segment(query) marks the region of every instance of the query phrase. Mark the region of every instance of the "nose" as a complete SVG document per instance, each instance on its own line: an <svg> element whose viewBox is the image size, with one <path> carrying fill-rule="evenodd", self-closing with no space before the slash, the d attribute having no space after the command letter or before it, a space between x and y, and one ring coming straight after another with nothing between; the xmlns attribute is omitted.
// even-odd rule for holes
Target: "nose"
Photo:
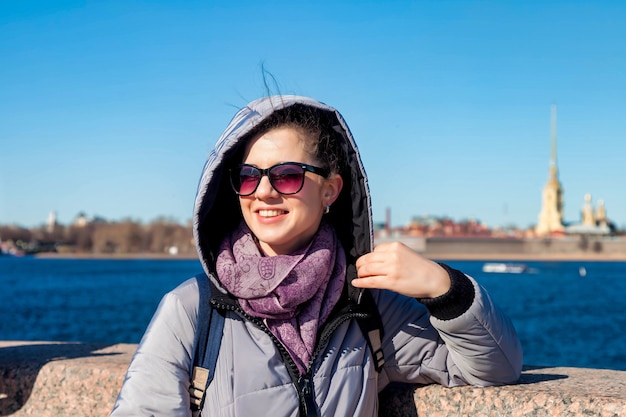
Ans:
<svg viewBox="0 0 626 417"><path fill-rule="evenodd" d="M270 197L275 197L278 193L272 186L267 175L263 175L261 178L255 193L259 198Z"/></svg>

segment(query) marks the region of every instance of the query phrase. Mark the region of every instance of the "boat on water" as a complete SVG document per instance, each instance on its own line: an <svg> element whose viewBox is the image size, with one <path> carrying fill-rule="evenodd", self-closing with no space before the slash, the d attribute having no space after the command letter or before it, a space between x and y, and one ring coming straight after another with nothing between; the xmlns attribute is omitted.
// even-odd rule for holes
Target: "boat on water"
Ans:
<svg viewBox="0 0 626 417"><path fill-rule="evenodd" d="M482 271L488 273L511 273L518 274L523 273L528 271L528 266L524 264L518 263L491 262L489 263L485 263L482 268Z"/></svg>

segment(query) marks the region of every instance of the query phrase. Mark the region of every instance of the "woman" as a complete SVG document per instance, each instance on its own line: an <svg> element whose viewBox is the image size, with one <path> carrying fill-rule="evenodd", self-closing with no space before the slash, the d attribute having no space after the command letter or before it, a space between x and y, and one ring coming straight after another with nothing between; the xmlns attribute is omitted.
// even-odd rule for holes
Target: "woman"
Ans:
<svg viewBox="0 0 626 417"><path fill-rule="evenodd" d="M294 375L311 383L307 413L322 416L377 416L377 393L391 382L482 386L512 383L520 377L522 351L512 325L474 280L448 267L423 258L402 244L394 243L373 247L370 197L365 173L352 135L338 111L312 99L294 96L274 96L254 101L238 112L217 143L206 164L199 187L194 212L194 238L203 267L220 296L226 319L214 378L207 391L203 412L204 416L245 416L250 415L301 416L302 395L294 382ZM112 415L189 415L189 369L194 346L199 295L197 281L190 279L164 297L134 356ZM344 313L363 287L371 289L383 326L384 367L378 372L357 321Z"/></svg>

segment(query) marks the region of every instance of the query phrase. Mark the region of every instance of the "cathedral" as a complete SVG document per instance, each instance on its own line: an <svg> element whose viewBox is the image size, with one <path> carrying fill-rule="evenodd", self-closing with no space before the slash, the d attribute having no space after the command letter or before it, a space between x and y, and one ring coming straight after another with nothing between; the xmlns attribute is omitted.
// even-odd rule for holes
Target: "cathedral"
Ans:
<svg viewBox="0 0 626 417"><path fill-rule="evenodd" d="M540 236L550 236L570 234L575 235L608 235L614 233L615 229L614 225L608 220L603 200L599 200L597 210L593 207L590 194L585 195L585 201L581 210L581 219L580 223L565 224L563 220L563 189L558 178L558 171L556 159L556 106L553 105L551 111L551 157L548 181L543 189L541 210L538 217L538 222L535 228L535 235Z"/></svg>

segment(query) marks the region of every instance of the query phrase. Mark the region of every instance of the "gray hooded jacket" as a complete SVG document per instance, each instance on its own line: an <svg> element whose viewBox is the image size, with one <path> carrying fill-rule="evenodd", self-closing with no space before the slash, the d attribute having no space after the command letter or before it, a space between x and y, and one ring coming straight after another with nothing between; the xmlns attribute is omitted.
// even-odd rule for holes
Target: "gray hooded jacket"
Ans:
<svg viewBox="0 0 626 417"><path fill-rule="evenodd" d="M391 382L438 383L447 386L471 385L484 386L511 383L519 379L522 363L522 352L514 329L509 319L493 304L488 295L473 279L448 268L452 281L451 291L438 299L419 301L385 290L372 290L384 327L383 349L386 365L377 373L362 331L354 319L334 317L334 324L321 338L309 370L315 413L320 416L377 416L377 394ZM206 164L199 184L194 213L194 238L204 270L224 297L228 296L214 273L217 247L223 238L241 219L238 202L228 183L227 169L240 153L247 135L273 111L298 103L314 107L331 118L348 154L349 170L344 173L344 188L328 217L336 229L351 265L357 257L373 249L373 235L370 198L366 176L353 138L341 115L333 108L312 99L294 96L275 96L254 101L238 112L218 141ZM191 414L188 392L199 298L196 280L190 279L164 296L134 355L111 416L187 416ZM288 367L267 329L242 315L233 302L226 316L223 338L212 384L208 388L202 415L207 417L267 415L274 417L299 416L299 396ZM355 273L354 266L349 266L347 282Z"/></svg>

